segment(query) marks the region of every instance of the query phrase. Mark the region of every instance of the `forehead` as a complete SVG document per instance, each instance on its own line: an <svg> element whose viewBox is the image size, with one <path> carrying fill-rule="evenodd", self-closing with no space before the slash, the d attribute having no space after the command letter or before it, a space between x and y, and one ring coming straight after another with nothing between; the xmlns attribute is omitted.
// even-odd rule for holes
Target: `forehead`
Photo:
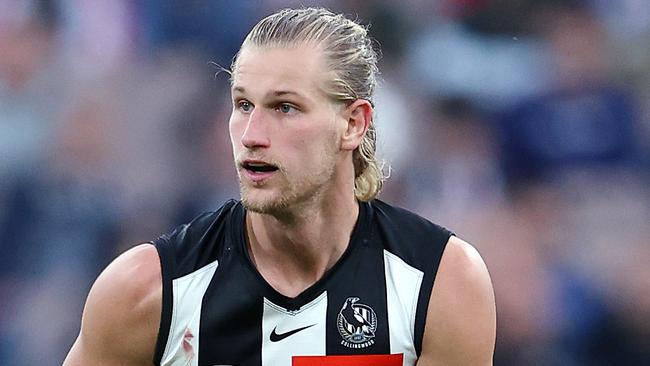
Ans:
<svg viewBox="0 0 650 366"><path fill-rule="evenodd" d="M265 93L278 90L290 90L314 98L324 96L323 85L325 78L325 70L323 52L315 46L304 44L284 47L252 46L244 46L239 55L233 75L233 88L244 88L247 92L258 93Z"/></svg>

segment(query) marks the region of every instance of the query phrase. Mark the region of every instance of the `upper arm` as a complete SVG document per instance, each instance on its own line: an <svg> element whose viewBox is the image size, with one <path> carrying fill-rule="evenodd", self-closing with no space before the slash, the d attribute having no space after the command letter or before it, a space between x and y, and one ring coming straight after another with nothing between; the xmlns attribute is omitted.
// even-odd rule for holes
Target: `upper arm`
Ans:
<svg viewBox="0 0 650 366"><path fill-rule="evenodd" d="M160 322L162 299L162 284L160 262L156 249L151 244L143 244L130 249L120 256L102 272L90 290L83 313L80 333L63 365L67 366L88 365L152 365L153 356Z"/></svg>
<svg viewBox="0 0 650 366"><path fill-rule="evenodd" d="M496 313L493 287L485 264L476 249L464 241L452 236L449 240L441 261L429 304L421 356L417 366L453 365L492 365L496 334Z"/></svg>

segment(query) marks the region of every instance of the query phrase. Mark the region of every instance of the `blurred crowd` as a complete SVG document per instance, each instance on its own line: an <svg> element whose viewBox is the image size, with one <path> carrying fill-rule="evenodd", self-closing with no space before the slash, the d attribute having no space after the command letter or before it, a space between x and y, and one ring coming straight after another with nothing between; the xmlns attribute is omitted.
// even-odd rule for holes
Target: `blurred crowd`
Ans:
<svg viewBox="0 0 650 366"><path fill-rule="evenodd" d="M0 0L0 365L59 365L77 335L84 299L96 275L119 253L221 204L224 199L239 197L226 123L231 109L228 78L216 65L227 67L249 29L262 17L285 6L317 5L343 12L366 23L382 51L382 82L375 99L380 153L391 175L380 198L410 209L452 230L478 248L489 266L496 292L498 323L495 365L649 365L650 357L650 2L646 0L337 0L309 1L257 0L171 1Z"/></svg>

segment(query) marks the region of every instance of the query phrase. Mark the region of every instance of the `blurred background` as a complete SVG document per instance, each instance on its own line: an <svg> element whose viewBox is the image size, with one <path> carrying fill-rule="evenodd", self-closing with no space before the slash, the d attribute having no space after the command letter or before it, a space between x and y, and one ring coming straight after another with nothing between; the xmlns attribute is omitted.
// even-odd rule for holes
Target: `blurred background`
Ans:
<svg viewBox="0 0 650 366"><path fill-rule="evenodd" d="M376 97L380 155L391 165L391 176L380 197L448 227L480 250L491 272L497 299L498 331L495 365L650 365L650 0L472 0L330 1L0 0L0 365L59 365L77 335L85 296L98 273L124 249L152 239L205 210L217 209L226 198L238 197L227 128L230 107L228 77L208 61L227 67L250 27L263 16L285 6L321 5L362 20L381 46L383 80Z"/></svg>

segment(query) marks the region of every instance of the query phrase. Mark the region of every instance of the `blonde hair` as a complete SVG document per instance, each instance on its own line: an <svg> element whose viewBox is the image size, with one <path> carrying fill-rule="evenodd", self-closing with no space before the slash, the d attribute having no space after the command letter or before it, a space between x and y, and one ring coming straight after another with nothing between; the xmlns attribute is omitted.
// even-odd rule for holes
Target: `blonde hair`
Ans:
<svg viewBox="0 0 650 366"><path fill-rule="evenodd" d="M324 8L303 8L301 9L284 9L263 19L254 26L242 44L241 49L246 45L263 46L289 46L304 42L317 44L323 51L327 67L333 72L334 77L328 81L324 91L335 101L346 103L361 99L368 100L372 105L372 97L377 84L379 71L377 66L378 56L374 49L366 28L340 14L335 14ZM369 201L375 198L381 189L385 178L382 168L375 156L376 150L376 133L374 121L370 121L370 125L360 144L353 152L353 159L355 175L354 190L356 198L362 201ZM237 55L231 67L233 71L237 68Z"/></svg>

